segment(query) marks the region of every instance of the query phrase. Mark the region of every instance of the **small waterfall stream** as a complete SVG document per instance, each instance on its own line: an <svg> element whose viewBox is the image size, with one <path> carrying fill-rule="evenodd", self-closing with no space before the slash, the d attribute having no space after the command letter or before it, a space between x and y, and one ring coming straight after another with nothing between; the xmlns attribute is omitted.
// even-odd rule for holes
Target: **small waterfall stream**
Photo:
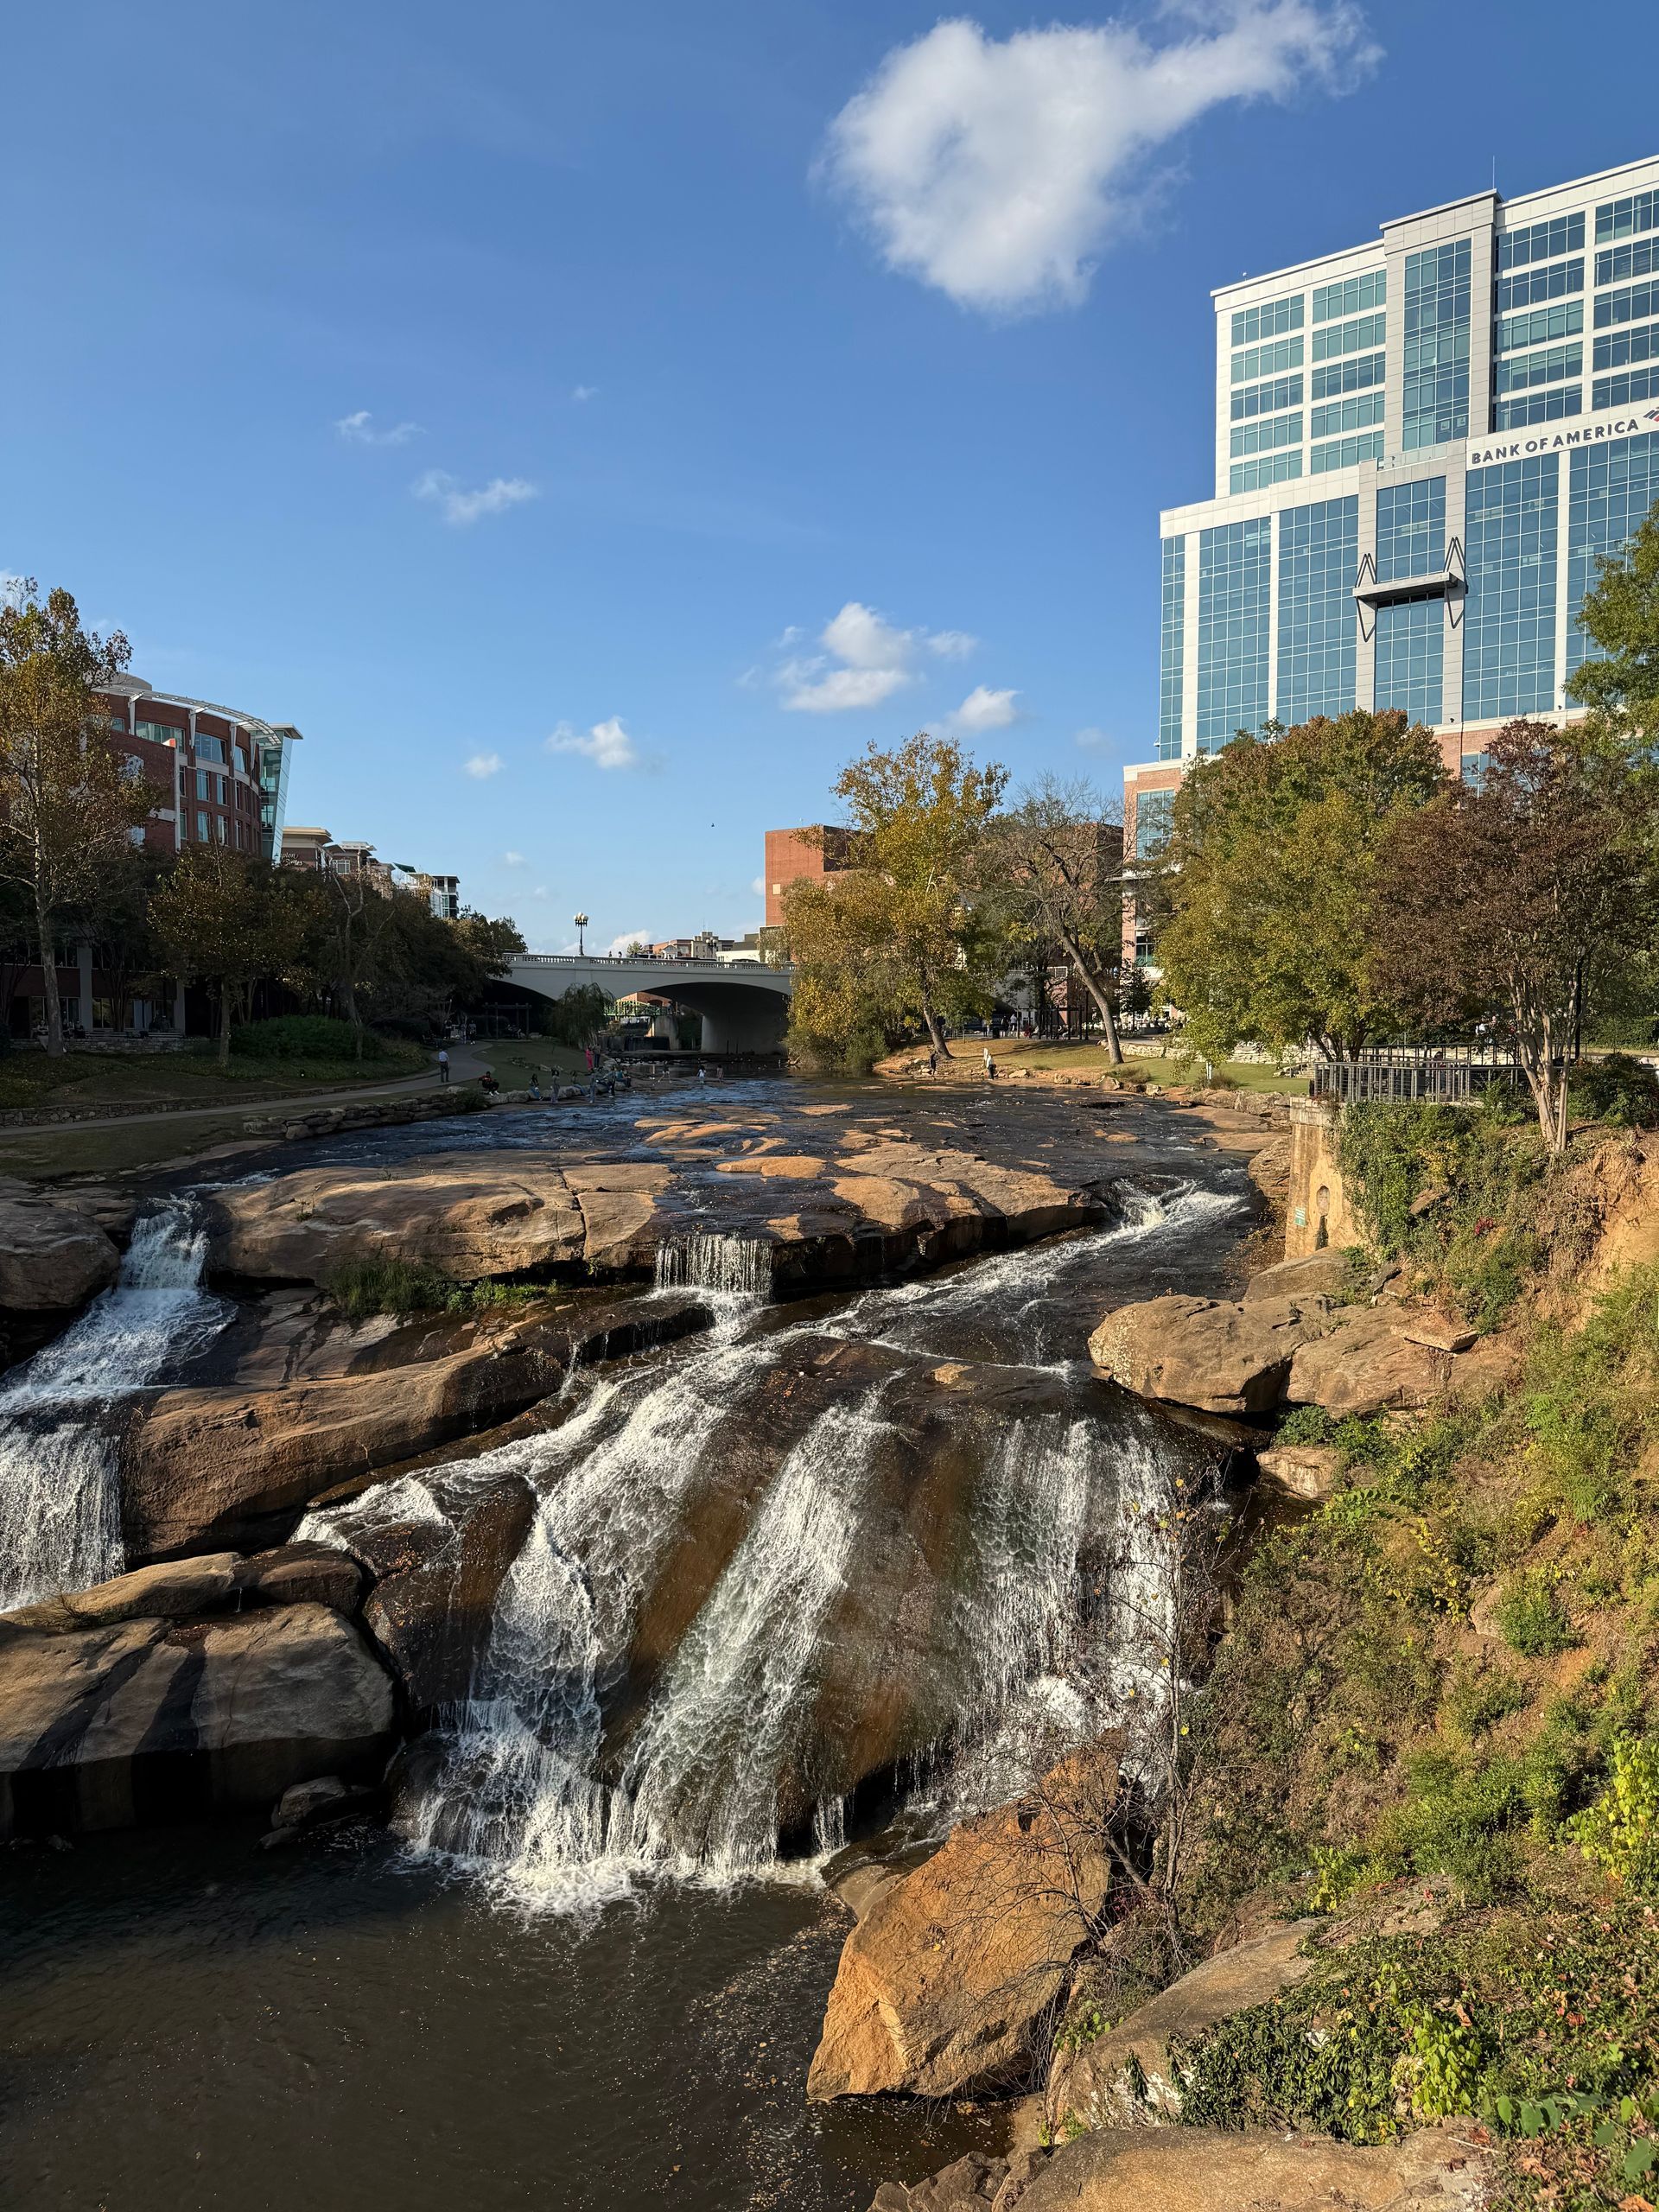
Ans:
<svg viewBox="0 0 1659 2212"><path fill-rule="evenodd" d="M471 1696L427 1745L428 1762L403 1795L400 1821L410 1843L464 1862L516 1903L584 1909L629 1891L652 1869L716 1880L776 1866L782 1829L798 1825L801 1788L816 1798L820 1844L840 1840L840 1784L817 1783L824 1749L812 1733L835 1621L903 1533L883 1534L913 1477L917 1389L977 1312L1048 1308L1027 1330L1027 1349L1040 1348L1068 1278L1108 1243L1146 1239L1237 1201L1197 1191L1161 1200L1132 1193L1121 1226L978 1262L952 1275L859 1296L830 1320L789 1325L760 1305L760 1262L713 1238L680 1248L658 1280L698 1279L746 1295L715 1338L666 1363L606 1377L558 1428L397 1484L448 1516L476 1486L512 1473L530 1482L537 1503L531 1533L505 1578ZM925 1674L949 1683L935 1750L913 1775L913 1798L956 1816L1014 1792L1033 1770L1098 1731L1112 1711L1110 1555L1155 1483L1162 1431L1132 1402L1068 1414L1071 1363L998 1370L1016 1394L958 1446L956 1558L940 1562L950 1586L929 1629ZM697 1517L742 1513L743 1524L690 1618L637 1683L634 1650L660 1574L710 1541ZM776 1457L753 1497L734 1467L788 1402L796 1361L855 1364L849 1384L794 1435L766 1434ZM347 1505L308 1516L297 1535L349 1546L369 1517L409 1518L410 1500L371 1491ZM855 1653L861 1696L882 1700L880 1653ZM948 1399L932 1417L951 1450L963 1421Z"/></svg>
<svg viewBox="0 0 1659 2212"><path fill-rule="evenodd" d="M124 1402L208 1341L228 1317L228 1309L201 1288L208 1234L196 1206L183 1198L164 1205L137 1222L116 1284L96 1298L73 1326L37 1354L0 1391L0 1610L86 1587L120 1572L124 1564L114 1416Z"/></svg>

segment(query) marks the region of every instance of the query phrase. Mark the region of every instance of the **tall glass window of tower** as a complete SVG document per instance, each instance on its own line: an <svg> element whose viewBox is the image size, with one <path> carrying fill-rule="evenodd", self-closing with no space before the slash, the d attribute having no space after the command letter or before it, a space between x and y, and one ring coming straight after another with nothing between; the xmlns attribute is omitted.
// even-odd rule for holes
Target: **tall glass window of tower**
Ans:
<svg viewBox="0 0 1659 2212"><path fill-rule="evenodd" d="M1594 650L1580 626L1576 614L1585 595L1595 584L1597 556L1616 556L1627 544L1659 498L1659 433L1573 451L1569 457L1568 517L1568 604L1572 613L1566 645L1569 673Z"/></svg>
<svg viewBox="0 0 1659 2212"><path fill-rule="evenodd" d="M1256 729L1268 717L1272 527L1270 517L1209 528L1199 533L1197 739L1199 753L1212 753L1230 741L1240 728Z"/></svg>
<svg viewBox="0 0 1659 2212"><path fill-rule="evenodd" d="M1162 568L1160 624L1160 717L1156 757L1160 760L1176 760L1181 757L1185 634L1185 537L1173 536L1161 540Z"/></svg>
<svg viewBox="0 0 1659 2212"><path fill-rule="evenodd" d="M1471 242L1465 238L1407 256L1403 308L1402 447L1411 451L1446 442L1467 435L1471 279Z"/></svg>
<svg viewBox="0 0 1659 2212"><path fill-rule="evenodd" d="M1439 597L1378 608L1376 620L1374 700L1378 710L1402 709L1411 721L1433 726L1442 721L1445 602ZM1421 576L1440 571L1446 559L1444 477L1381 488L1376 498L1376 569L1380 582Z"/></svg>
<svg viewBox="0 0 1659 2212"><path fill-rule="evenodd" d="M1548 710L1554 707L1559 456L1550 453L1469 473L1465 481L1468 606L1465 621L1463 720L1474 722Z"/></svg>
<svg viewBox="0 0 1659 2212"><path fill-rule="evenodd" d="M1281 722L1299 723L1318 715L1340 715L1355 705L1357 617L1351 591L1357 557L1357 498L1351 496L1282 511L1280 516L1277 696L1276 713Z"/></svg>

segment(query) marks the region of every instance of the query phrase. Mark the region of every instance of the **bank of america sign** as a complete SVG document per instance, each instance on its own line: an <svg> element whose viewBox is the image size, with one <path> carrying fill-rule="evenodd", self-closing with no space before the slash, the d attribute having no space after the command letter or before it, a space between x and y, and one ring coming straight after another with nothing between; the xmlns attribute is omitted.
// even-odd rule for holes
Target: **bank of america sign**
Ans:
<svg viewBox="0 0 1659 2212"><path fill-rule="evenodd" d="M1466 467L1475 469L1539 454L1596 445L1611 440L1659 431L1659 407L1612 410L1531 426L1523 430L1490 435L1468 442Z"/></svg>

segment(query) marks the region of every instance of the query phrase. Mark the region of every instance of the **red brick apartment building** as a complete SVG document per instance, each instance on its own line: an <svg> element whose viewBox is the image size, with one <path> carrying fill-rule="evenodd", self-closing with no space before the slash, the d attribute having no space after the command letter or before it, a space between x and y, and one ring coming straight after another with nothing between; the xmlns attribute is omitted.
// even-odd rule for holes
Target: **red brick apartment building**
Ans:
<svg viewBox="0 0 1659 2212"><path fill-rule="evenodd" d="M133 764L133 771L160 788L163 798L147 822L133 832L134 842L162 853L177 853L191 843L212 843L275 860L280 854L290 747L301 738L297 728L194 698L157 692L138 677L118 676L100 688L111 747Z"/></svg>
<svg viewBox="0 0 1659 2212"><path fill-rule="evenodd" d="M779 927L784 920L783 897L791 884L802 880L824 881L853 867L852 832L843 828L823 824L768 830L765 836L765 926Z"/></svg>

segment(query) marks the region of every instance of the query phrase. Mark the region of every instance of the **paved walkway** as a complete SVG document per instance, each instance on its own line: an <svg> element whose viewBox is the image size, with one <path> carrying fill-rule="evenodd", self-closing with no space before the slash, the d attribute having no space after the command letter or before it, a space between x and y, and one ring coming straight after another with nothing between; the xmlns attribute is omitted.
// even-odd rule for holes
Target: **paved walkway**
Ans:
<svg viewBox="0 0 1659 2212"><path fill-rule="evenodd" d="M0 1141L32 1136L57 1130L73 1131L143 1126L161 1122L182 1124L247 1113L287 1109L302 1112L322 1107L423 1092L439 1088L435 1065L420 1074L369 1085L308 1093L286 1093L223 1101L207 1106L165 1107L145 1112L54 1117L0 1128ZM477 1081L486 1064L470 1046L450 1047L451 1086Z"/></svg>

